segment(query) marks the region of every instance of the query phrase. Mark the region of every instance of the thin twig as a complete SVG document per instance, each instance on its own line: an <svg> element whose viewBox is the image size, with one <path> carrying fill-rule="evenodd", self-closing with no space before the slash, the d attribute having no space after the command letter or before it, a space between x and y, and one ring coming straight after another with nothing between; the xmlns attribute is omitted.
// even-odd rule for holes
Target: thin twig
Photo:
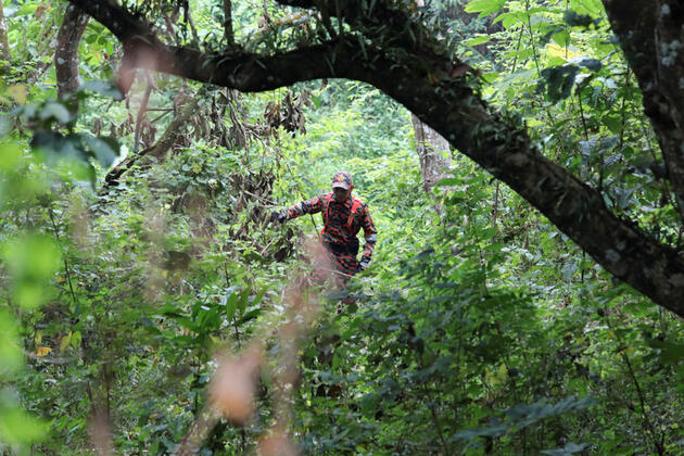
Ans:
<svg viewBox="0 0 684 456"><path fill-rule="evenodd" d="M636 376L630 360L624 350L625 345L621 335L613 327L608 316L608 314L604 309L605 320L608 326L608 327L615 336L619 344L620 355L626 366L631 379L635 387L640 404L642 413L643 425L648 436L650 437L658 455L664 455L664 449L662 444L657 438L655 428L647 412L647 407L646 400L639 382Z"/></svg>
<svg viewBox="0 0 684 456"><path fill-rule="evenodd" d="M80 303L75 293L73 285L70 267L67 258L66 252L63 247L61 238L54 218L54 214L51 207L48 210L49 219L50 219L55 237L60 244L61 250L62 250L63 262L67 282L72 299L77 308L80 308Z"/></svg>
<svg viewBox="0 0 684 456"><path fill-rule="evenodd" d="M139 145L142 127L142 123L146 113L150 97L153 87L153 82L152 78L148 72L146 72L147 86L144 93L138 112L136 122L135 132L134 137L133 152L136 153L139 149Z"/></svg>

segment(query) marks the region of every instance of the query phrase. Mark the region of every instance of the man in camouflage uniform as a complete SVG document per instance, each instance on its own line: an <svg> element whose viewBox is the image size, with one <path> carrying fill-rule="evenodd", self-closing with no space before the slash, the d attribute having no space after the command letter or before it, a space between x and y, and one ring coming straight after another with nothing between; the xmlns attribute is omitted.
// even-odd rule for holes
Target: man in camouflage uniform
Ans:
<svg viewBox="0 0 684 456"><path fill-rule="evenodd" d="M298 203L281 212L274 214L274 219L281 223L306 214L322 213L324 226L321 233L321 240L335 269L345 282L356 273L365 269L369 266L376 241L376 230L367 206L358 199L352 196L353 184L351 174L342 171L335 174L332 181L332 192L317 196L309 200ZM357 261L359 242L357 234L362 227L364 231L365 243L360 261Z"/></svg>

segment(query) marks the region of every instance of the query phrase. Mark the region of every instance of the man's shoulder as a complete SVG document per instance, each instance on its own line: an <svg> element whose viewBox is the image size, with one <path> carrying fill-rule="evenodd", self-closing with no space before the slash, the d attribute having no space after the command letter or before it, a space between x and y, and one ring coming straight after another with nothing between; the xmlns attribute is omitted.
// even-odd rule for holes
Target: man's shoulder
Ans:
<svg viewBox="0 0 684 456"><path fill-rule="evenodd" d="M354 208L358 208L359 210L363 210L367 208L367 204L362 201L361 199L354 197L352 197L352 207Z"/></svg>

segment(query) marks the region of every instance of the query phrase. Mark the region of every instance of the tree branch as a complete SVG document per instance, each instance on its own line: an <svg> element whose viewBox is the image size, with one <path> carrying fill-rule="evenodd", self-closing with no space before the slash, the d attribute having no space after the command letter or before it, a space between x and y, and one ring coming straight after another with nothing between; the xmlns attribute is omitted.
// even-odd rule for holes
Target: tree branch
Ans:
<svg viewBox="0 0 684 456"><path fill-rule="evenodd" d="M133 153L137 153L139 149L141 133L142 133L143 122L147 113L149 101L154 87L154 81L152 76L148 73L146 75L147 85L140 104L136 118L136 121L134 133Z"/></svg>
<svg viewBox="0 0 684 456"><path fill-rule="evenodd" d="M323 17L336 17L373 40L376 45L380 45L386 49L393 47L425 51L432 53L439 51L439 47L431 46L435 42L430 38L432 33L409 12L405 9L394 6L385 0L380 0L369 2L365 0L276 0L279 4L310 9L315 8L319 10Z"/></svg>
<svg viewBox="0 0 684 456"><path fill-rule="evenodd" d="M600 193L579 180L568 171L539 154L522 126L500 114L492 113L478 95L469 87L464 78L445 78L437 81L434 73L426 75L424 68L428 67L437 70L448 62L430 61L429 57L409 54L400 64L376 61L376 69L365 79L418 115L420 119L448 139L452 145L507 184L535 207L614 276L628 283L660 305L684 317L684 262L675 250L648 237L629 221L619 219L606 206Z"/></svg>
<svg viewBox="0 0 684 456"><path fill-rule="evenodd" d="M147 24L110 0L70 0L108 28L123 44L125 54L122 73L127 74L133 68L143 68L179 76L185 78L235 89L245 92L266 91L290 85L296 82L335 76L336 60L341 53L350 52L349 42L338 40L272 55L262 55L244 52L240 49L231 49L222 54L210 55L194 49L166 45L159 40ZM121 89L126 93L131 81L131 77L124 77Z"/></svg>
<svg viewBox="0 0 684 456"><path fill-rule="evenodd" d="M178 98L178 103L176 114L158 141L152 146L143 150L138 153L133 153L109 171L105 177L103 187L98 194L104 194L111 187L118 185L120 178L137 163L139 159L145 156L152 156L162 162L170 152L184 136L191 117L194 115L198 107L197 102L194 98L181 93Z"/></svg>

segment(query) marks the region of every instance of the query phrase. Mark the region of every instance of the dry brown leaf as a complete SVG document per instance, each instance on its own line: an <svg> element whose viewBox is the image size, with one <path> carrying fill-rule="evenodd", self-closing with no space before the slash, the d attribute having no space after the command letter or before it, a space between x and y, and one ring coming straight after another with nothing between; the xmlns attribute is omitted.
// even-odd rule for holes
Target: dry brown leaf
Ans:
<svg viewBox="0 0 684 456"><path fill-rule="evenodd" d="M261 439L258 445L257 454L260 456L296 456L300 454L297 448L284 433L279 432Z"/></svg>
<svg viewBox="0 0 684 456"><path fill-rule="evenodd" d="M243 426L247 423L254 413L255 409L255 397L257 377L262 360L261 347L252 346L238 358L227 358L221 361L209 388L210 399L216 408L223 413L224 417L236 425Z"/></svg>

